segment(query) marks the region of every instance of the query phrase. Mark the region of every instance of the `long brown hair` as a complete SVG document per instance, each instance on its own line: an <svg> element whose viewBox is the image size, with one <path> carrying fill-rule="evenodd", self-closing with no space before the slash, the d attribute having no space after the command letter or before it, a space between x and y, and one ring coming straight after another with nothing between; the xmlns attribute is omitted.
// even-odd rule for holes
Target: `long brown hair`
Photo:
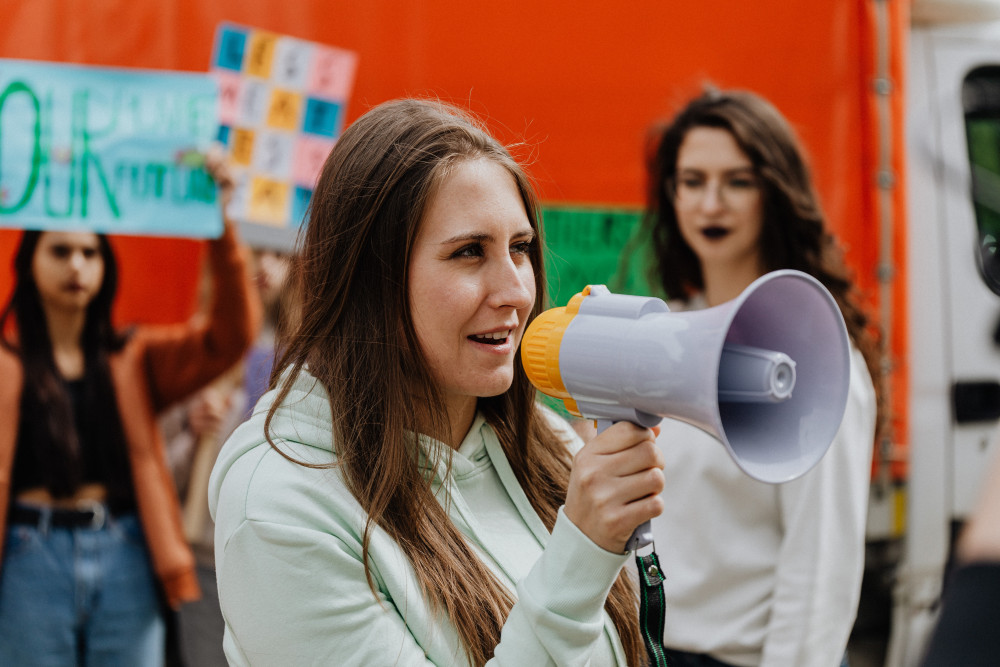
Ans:
<svg viewBox="0 0 1000 667"><path fill-rule="evenodd" d="M879 331L860 305L860 298L838 242L828 228L800 145L789 123L773 105L759 96L746 91L721 91L711 88L687 104L668 124L653 131L648 152L647 207L644 224L652 239L654 273L669 298L685 300L705 287L699 260L680 232L673 200L673 187L679 150L688 132L697 127L719 128L728 131L752 164L763 193L763 226L759 242L765 270L795 269L813 276L827 288L838 304L851 337L863 355L878 397L878 430L884 429L886 418L882 387L883 379L879 357Z"/></svg>
<svg viewBox="0 0 1000 667"><path fill-rule="evenodd" d="M288 372L264 427L270 441L270 422L294 379L305 365L329 393L334 451L347 486L367 513L362 555L368 585L376 593L367 555L374 525L386 531L407 555L432 606L443 611L452 622L473 665L482 665L492 656L514 598L471 549L431 491L431 479L421 470L414 415L430 413L434 432L446 432L447 417L444 404L416 340L408 296L408 263L419 223L436 186L460 160L487 159L503 166L514 178L532 227L539 233L536 199L529 181L510 153L464 112L436 102L401 99L374 107L346 130L325 163L316 187L296 268L301 294L301 317L276 364L272 380ZM534 405L535 393L516 356L513 385L500 396L479 399L478 407L495 431L524 492L550 531L566 493L572 458ZM643 653L638 627L636 595L624 571L615 583L605 605L622 639L630 664L641 664ZM540 313L545 287L540 243L531 249L537 298L530 317Z"/></svg>

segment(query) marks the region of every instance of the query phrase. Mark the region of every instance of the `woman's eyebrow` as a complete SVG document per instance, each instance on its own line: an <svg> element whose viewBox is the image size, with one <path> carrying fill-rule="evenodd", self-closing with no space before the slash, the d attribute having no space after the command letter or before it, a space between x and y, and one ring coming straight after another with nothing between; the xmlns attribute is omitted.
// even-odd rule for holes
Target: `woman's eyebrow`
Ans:
<svg viewBox="0 0 1000 667"><path fill-rule="evenodd" d="M442 245L454 243L474 241L477 242L492 242L496 239L492 234L486 233L471 232L469 233L461 233L440 241ZM534 238L537 232L532 228L528 227L512 234L512 238L522 238L529 237Z"/></svg>
<svg viewBox="0 0 1000 667"><path fill-rule="evenodd" d="M439 243L444 244L473 241L482 242L493 241L493 236L489 234L483 233L469 232L471 233L462 233L443 240Z"/></svg>
<svg viewBox="0 0 1000 667"><path fill-rule="evenodd" d="M724 174L749 173L753 173L755 168L751 165L746 165L744 166L734 167L723 171ZM683 167L678 170L678 174L685 174L687 173L700 175L706 172L706 170L700 167Z"/></svg>

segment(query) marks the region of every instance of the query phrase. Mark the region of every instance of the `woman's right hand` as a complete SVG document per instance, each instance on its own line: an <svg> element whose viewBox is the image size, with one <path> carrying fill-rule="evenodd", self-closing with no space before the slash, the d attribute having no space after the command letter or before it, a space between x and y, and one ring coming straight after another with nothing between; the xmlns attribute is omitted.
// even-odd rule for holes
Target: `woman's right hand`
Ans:
<svg viewBox="0 0 1000 667"><path fill-rule="evenodd" d="M231 201L235 183L232 176L223 147L218 144L214 144L205 154L205 169L213 179L218 187L220 202L224 212Z"/></svg>
<svg viewBox="0 0 1000 667"><path fill-rule="evenodd" d="M232 403L232 396L221 391L210 385L199 393L195 399L191 402L187 417L191 432L198 437L217 437L219 429Z"/></svg>
<svg viewBox="0 0 1000 667"><path fill-rule="evenodd" d="M629 422L618 422L595 437L577 453L572 468L564 511L568 519L599 547L614 553L623 553L628 540L637 526L661 514L664 506L660 493L664 487L664 458L654 442L660 427L643 428Z"/></svg>

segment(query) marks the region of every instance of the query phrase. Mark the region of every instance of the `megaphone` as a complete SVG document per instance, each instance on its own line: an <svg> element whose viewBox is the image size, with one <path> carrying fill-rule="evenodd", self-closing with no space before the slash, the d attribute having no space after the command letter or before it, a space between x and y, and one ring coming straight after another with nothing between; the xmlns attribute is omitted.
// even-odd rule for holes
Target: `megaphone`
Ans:
<svg viewBox="0 0 1000 667"><path fill-rule="evenodd" d="M626 420L650 428L665 418L678 419L704 430L722 443L739 467L749 476L767 483L783 483L803 475L821 459L836 435L846 407L850 370L850 344L843 318L834 298L815 278L795 270L779 270L758 278L733 301L703 310L673 313L662 299L611 293L604 285L591 285L571 299L567 306L544 311L528 326L521 343L522 364L529 378L539 391L563 401L570 414L597 420L599 432L613 422ZM629 540L629 551L652 543L651 526L647 521Z"/></svg>

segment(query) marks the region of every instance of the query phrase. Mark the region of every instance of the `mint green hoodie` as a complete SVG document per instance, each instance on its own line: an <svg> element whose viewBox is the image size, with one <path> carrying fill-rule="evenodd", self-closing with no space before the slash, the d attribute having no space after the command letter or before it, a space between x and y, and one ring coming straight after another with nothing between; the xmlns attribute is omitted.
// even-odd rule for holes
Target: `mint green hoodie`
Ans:
<svg viewBox="0 0 1000 667"><path fill-rule="evenodd" d="M226 622L224 649L231 665L467 665L468 659L449 620L433 612L421 593L416 575L398 545L377 527L371 537L369 560L378 598L369 589L360 555L365 515L336 469L311 469L284 459L264 438L263 420L277 392L268 393L260 402L250 420L237 429L221 451L209 485L210 508L216 523L216 562L221 606ZM489 665L527 667L547 665L625 665L625 659L617 633L602 605L627 556L603 551L578 530L561 511L550 536L521 489L492 429L479 415L452 459L452 473L445 481L443 464L435 476L435 488L454 522L486 564L517 598ZM272 421L272 436L286 454L301 461L319 464L333 463L330 408L326 393L316 380L303 372ZM546 415L574 453L582 443L561 419L546 411ZM424 448L447 447L443 443L421 438Z"/></svg>

